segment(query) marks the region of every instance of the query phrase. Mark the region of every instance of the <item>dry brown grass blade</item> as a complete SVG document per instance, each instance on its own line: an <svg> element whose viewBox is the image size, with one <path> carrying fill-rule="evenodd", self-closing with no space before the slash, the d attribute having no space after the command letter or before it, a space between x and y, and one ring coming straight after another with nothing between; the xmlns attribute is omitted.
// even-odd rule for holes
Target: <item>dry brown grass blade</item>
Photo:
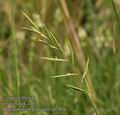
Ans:
<svg viewBox="0 0 120 115"><path fill-rule="evenodd" d="M60 0L61 8L65 24L67 29L69 33L69 35L70 41L72 45L78 59L81 70L84 72L85 68L86 62L83 50L82 50L80 42L77 34L75 30L75 28L70 16L67 6L65 0ZM93 86L90 73L89 74L89 70L88 70L86 78L90 88L91 95L94 101L96 101L96 94L94 89Z"/></svg>

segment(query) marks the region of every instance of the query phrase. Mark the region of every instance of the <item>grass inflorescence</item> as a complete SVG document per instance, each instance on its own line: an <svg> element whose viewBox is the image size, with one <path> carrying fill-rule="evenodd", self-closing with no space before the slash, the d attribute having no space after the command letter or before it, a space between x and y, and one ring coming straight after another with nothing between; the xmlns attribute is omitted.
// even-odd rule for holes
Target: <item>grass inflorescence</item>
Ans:
<svg viewBox="0 0 120 115"><path fill-rule="evenodd" d="M23 29L39 34L42 37L36 40L48 46L54 50L57 50L61 52L61 55L65 56L64 55L64 51L60 43L59 42L51 32L43 25L43 27L41 28L37 27L37 26L30 18L27 14L23 13L24 15L29 21L32 25L28 28L29 27L23 27ZM90 101L91 102L94 109L96 113L96 115L100 114L99 113L95 103L92 97L91 90L87 80L86 77L88 69L89 62L89 58L88 58L84 73L83 74L81 82L82 80L82 82L85 87L85 89L81 89L81 88L70 85L64 85L67 86L69 88L75 89L75 90L84 92L89 97ZM53 57L40 57L40 59L49 61L58 62L69 62L69 60L62 58L62 59L56 56L55 58ZM79 74L77 73L72 73L68 72L67 74L64 74L51 76L51 78L60 78L74 76L79 76ZM71 53L72 64L70 64L74 67L75 66L74 63L74 55L72 47L68 39L68 43ZM86 89L88 90L85 90Z"/></svg>

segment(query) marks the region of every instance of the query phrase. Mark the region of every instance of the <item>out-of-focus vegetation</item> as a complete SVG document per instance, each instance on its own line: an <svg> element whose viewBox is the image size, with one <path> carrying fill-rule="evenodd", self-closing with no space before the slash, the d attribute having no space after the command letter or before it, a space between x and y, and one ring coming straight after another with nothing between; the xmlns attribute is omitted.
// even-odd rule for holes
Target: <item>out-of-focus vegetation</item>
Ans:
<svg viewBox="0 0 120 115"><path fill-rule="evenodd" d="M32 114L41 115L95 115L94 108L90 102L89 97L82 92L81 93L73 88L65 87L69 85L83 89L87 90L82 82L82 76L85 68L81 68L77 54L82 55L74 49L74 44L71 40L75 38L71 35L69 29L69 24L65 18L60 1L65 1L63 0L1 0L0 3L0 97L6 96L7 97L26 96L30 96L34 97L37 105L37 107L43 108L58 107L62 107L66 110L60 111L61 110L51 111L43 110L34 112L28 111L20 112L16 112L4 111L0 110L0 115L15 115L19 114L24 115L34 115ZM120 0L65 0L73 23L77 34L79 38L80 44L86 60L89 59L89 63L88 67L90 74L90 78L92 81L92 85L95 90L96 99L94 100L100 115L119 115L120 113L120 58L119 60L120 55L119 51L120 46L120 42L119 38L120 34L120 20L119 16L120 6ZM30 21L24 16L22 12L25 12L35 23L38 28L42 28L44 24L47 29L54 34L56 40L51 41L47 39L51 44L41 41L41 35L37 34L34 32L29 31L24 27L31 27ZM41 30L45 36L48 35L45 39L50 37L45 28ZM0 101L0 107L2 106L1 99ZM55 45L57 47L52 47ZM56 39L58 42L57 44Z"/></svg>

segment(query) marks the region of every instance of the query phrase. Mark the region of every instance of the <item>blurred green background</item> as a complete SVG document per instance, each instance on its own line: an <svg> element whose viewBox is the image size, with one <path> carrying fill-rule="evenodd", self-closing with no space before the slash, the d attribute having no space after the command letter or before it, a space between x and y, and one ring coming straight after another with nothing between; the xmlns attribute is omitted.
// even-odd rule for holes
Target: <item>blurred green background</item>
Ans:
<svg viewBox="0 0 120 115"><path fill-rule="evenodd" d="M35 101L38 107L42 108L57 107L62 107L66 110L60 111L48 111L32 112L28 111L20 112L0 111L0 115L34 115L32 114L41 115L95 115L93 108L88 98L84 93L65 87L65 85L70 84L74 86L83 87L81 84L81 77L83 73L80 68L75 54L74 52L75 62L74 68L72 65L71 53L66 40L70 38L69 33L64 23L63 12L61 9L61 5L59 0L0 0L0 97L7 96L5 97L13 96L17 96L18 92L17 85L18 81L20 83L19 92L19 96L31 96L35 98ZM92 83L97 95L97 102L96 104L101 115L120 115L120 55L119 51L120 46L120 42L119 38L120 34L120 22L119 18L120 4L120 0L114 0L115 6L117 10L118 16L117 18L116 15L115 10L112 4L111 0L65 0L77 34L83 51L85 55L86 61L89 57L90 62L89 65L89 70L91 74ZM55 36L61 45L63 49L64 53L66 59L70 60L68 63L64 62L52 62L47 60L43 60L39 57L54 57L56 56L61 57L60 53L53 50L41 43L32 39L41 37L32 33L21 28L24 27L28 27L30 23L21 12L25 12L40 28L42 22ZM79 76L51 79L50 76L58 75L67 73L79 73ZM0 107L2 104L0 101Z"/></svg>

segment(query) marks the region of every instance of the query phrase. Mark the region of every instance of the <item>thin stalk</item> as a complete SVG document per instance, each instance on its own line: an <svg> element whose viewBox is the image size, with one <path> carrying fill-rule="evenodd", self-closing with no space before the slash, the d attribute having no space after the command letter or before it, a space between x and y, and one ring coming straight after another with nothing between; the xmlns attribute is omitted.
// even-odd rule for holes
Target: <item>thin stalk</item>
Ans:
<svg viewBox="0 0 120 115"><path fill-rule="evenodd" d="M33 66L32 66L34 54L34 48L35 44L33 40L31 40L30 43L30 48L28 53L29 57L28 61L29 59L29 75L32 79L33 71ZM34 35L34 33L32 37L33 39Z"/></svg>
<svg viewBox="0 0 120 115"><path fill-rule="evenodd" d="M18 54L17 47L16 34L15 20L15 10L16 12L15 8L16 4L16 0L11 0L11 24L12 38L13 52L14 64L15 70L15 74L16 80L17 90L16 88L17 92L16 90L18 97L20 94L20 80L18 68L18 63L17 52Z"/></svg>
<svg viewBox="0 0 120 115"><path fill-rule="evenodd" d="M93 105L94 110L96 114L96 115L100 115L96 106L96 105L92 99L89 95L88 93L88 96L92 105Z"/></svg>
<svg viewBox="0 0 120 115"><path fill-rule="evenodd" d="M70 15L66 4L65 0L60 0L61 8L63 15L64 21L67 29L68 29L70 41L73 47L79 62L80 67L83 72L85 69L86 62L83 50L82 49L78 36L75 30L75 28ZM87 81L89 85L91 94L94 100L95 102L96 100L96 93L93 86L91 76L89 71L88 70L86 77Z"/></svg>
<svg viewBox="0 0 120 115"><path fill-rule="evenodd" d="M85 82L85 86L87 87L88 91L88 93L87 93L91 103L93 107L96 114L96 115L100 115L96 105L94 101L90 91L90 87L89 86L86 78L84 78Z"/></svg>
<svg viewBox="0 0 120 115"><path fill-rule="evenodd" d="M86 67L82 77L82 81L84 85L87 89L88 90L87 93L91 103L96 113L96 115L99 115L99 113L96 105L93 99L91 92L90 87L87 81L86 76L88 71L89 61L89 57L86 64Z"/></svg>
<svg viewBox="0 0 120 115"><path fill-rule="evenodd" d="M120 29L120 19L116 8L115 4L113 0L111 0L112 6L115 13L116 18L118 22L119 27Z"/></svg>
<svg viewBox="0 0 120 115"><path fill-rule="evenodd" d="M91 97L91 96L88 91L85 90L71 85L66 85L66 86L75 90L80 91L84 93L88 96L91 103L93 107L96 114L96 115L100 115L96 106L96 105Z"/></svg>

